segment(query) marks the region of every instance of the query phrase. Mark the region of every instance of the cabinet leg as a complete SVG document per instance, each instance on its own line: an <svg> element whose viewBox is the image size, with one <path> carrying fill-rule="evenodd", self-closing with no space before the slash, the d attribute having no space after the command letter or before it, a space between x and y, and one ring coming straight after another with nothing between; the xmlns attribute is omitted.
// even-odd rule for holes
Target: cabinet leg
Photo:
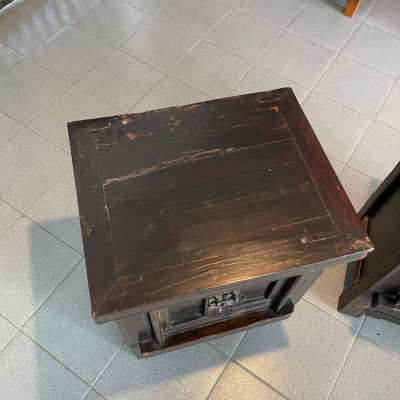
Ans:
<svg viewBox="0 0 400 400"><path fill-rule="evenodd" d="M360 0L347 0L346 6L345 6L343 11L346 16L352 17L356 10L359 4Z"/></svg>

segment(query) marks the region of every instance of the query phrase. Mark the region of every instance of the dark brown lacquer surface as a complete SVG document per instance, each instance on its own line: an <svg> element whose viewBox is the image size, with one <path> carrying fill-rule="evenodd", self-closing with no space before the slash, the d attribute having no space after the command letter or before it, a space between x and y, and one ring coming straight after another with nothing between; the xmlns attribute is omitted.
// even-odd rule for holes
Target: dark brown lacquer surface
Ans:
<svg viewBox="0 0 400 400"><path fill-rule="evenodd" d="M69 123L69 131L92 305L93 317L100 322L147 310L197 294L202 295L246 281L329 261L345 262L349 258L365 256L372 247L347 197L290 88L251 94L135 114Z"/></svg>

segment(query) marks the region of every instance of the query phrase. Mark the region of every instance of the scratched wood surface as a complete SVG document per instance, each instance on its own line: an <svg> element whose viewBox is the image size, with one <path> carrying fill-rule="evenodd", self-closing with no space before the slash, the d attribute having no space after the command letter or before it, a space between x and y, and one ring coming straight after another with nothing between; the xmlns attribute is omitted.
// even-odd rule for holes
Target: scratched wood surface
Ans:
<svg viewBox="0 0 400 400"><path fill-rule="evenodd" d="M198 294L207 294L219 288L227 288L252 279L260 279L282 272L302 270L324 263L343 262L351 259L364 257L372 248L359 220L290 88L277 90L134 114L68 123L93 314L98 323L174 302Z"/></svg>

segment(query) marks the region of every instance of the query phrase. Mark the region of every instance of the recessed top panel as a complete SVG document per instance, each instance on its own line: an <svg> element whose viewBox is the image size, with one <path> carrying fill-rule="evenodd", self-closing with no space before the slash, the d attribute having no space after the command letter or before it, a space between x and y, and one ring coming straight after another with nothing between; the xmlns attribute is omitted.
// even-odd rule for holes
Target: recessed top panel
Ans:
<svg viewBox="0 0 400 400"><path fill-rule="evenodd" d="M94 317L100 321L119 317L170 301L236 284L249 279L261 278L287 270L293 270L369 251L371 246L348 199L290 89L252 94L135 114L69 123L69 128L83 238Z"/></svg>

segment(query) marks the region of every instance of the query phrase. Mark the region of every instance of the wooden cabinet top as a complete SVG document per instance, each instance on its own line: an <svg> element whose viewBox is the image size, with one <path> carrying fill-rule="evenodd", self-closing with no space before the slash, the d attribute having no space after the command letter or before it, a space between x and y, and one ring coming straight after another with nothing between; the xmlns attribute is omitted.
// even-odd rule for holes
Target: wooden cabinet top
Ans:
<svg viewBox="0 0 400 400"><path fill-rule="evenodd" d="M93 315L98 322L114 319L188 298L194 294L203 295L240 284L245 281L270 277L283 271L292 271L343 262L363 257L373 248L359 220L291 89L276 90L133 114L73 122L68 124Z"/></svg>

